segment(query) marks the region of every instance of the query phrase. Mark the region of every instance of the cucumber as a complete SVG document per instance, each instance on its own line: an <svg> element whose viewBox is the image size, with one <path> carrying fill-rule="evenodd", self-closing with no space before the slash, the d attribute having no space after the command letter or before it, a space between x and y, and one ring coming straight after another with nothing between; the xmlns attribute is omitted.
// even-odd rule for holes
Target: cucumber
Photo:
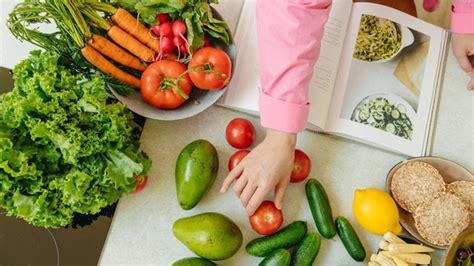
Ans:
<svg viewBox="0 0 474 266"><path fill-rule="evenodd" d="M340 216L336 218L337 232L350 256L355 260L360 262L364 260L366 256L365 250L358 236L350 223L346 218Z"/></svg>
<svg viewBox="0 0 474 266"><path fill-rule="evenodd" d="M217 264L209 260L202 258L194 257L190 257L188 258L184 258L173 263L172 266L216 266Z"/></svg>
<svg viewBox="0 0 474 266"><path fill-rule="evenodd" d="M246 250L248 254L259 257L264 257L268 255L272 252L278 249L283 248L287 248L291 247L295 245L303 239L307 231L307 227L306 222L300 221L295 221L279 231L271 235L255 239L248 243L246 247Z"/></svg>
<svg viewBox="0 0 474 266"><path fill-rule="evenodd" d="M336 234L336 229L334 223L331 209L327 195L321 183L314 179L310 179L306 184L306 194L307 198L311 211L314 220L317 228L320 234L324 237L328 239L333 238Z"/></svg>
<svg viewBox="0 0 474 266"><path fill-rule="evenodd" d="M277 249L269 255L262 260L259 264L259 266L289 266L290 264L291 256L289 251L285 249Z"/></svg>
<svg viewBox="0 0 474 266"><path fill-rule="evenodd" d="M316 258L318 254L320 247L321 242L321 238L318 234L313 232L314 233L308 233L302 241L298 244L293 253L291 260L291 266L311 266Z"/></svg>

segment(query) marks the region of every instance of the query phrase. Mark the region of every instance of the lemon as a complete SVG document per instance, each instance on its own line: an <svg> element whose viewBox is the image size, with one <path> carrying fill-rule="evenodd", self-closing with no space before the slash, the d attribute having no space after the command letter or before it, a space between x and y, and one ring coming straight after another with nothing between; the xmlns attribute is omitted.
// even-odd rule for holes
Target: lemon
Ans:
<svg viewBox="0 0 474 266"><path fill-rule="evenodd" d="M353 207L353 212L358 222L364 229L373 234L382 235L389 231L395 234L401 233L401 227L399 223L399 215L397 207L392 197L384 191L373 188L362 190L356 190L354 194Z"/></svg>

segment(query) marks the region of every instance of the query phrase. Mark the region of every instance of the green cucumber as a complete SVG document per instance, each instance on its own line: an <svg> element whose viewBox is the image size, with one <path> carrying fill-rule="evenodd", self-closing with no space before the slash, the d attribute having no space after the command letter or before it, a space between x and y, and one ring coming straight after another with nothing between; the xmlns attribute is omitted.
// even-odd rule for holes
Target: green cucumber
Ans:
<svg viewBox="0 0 474 266"><path fill-rule="evenodd" d="M248 254L259 257L264 257L268 255L272 252L278 249L283 248L287 248L291 247L295 245L303 239L307 231L307 227L306 222L300 221L295 221L279 231L271 235L255 239L248 243L246 247L246 250Z"/></svg>
<svg viewBox="0 0 474 266"><path fill-rule="evenodd" d="M340 216L336 218L337 232L345 247L351 257L355 260L360 262L364 260L366 256L365 250L358 236L350 223L346 218Z"/></svg>
<svg viewBox="0 0 474 266"><path fill-rule="evenodd" d="M262 260L259 264L259 266L289 266L290 264L291 256L289 251L285 249L277 249L269 255Z"/></svg>
<svg viewBox="0 0 474 266"><path fill-rule="evenodd" d="M293 253L291 260L291 266L311 266L316 258L318 254L320 247L321 241L321 237L316 233L308 233L305 237L296 247Z"/></svg>
<svg viewBox="0 0 474 266"><path fill-rule="evenodd" d="M185 258L177 261L172 264L172 266L216 266L217 264L209 260L203 258L193 257L188 257L190 258Z"/></svg>
<svg viewBox="0 0 474 266"><path fill-rule="evenodd" d="M306 184L306 194L307 198L311 211L314 220L317 228L320 234L324 237L328 239L333 238L336 234L336 229L334 223L331 209L327 195L321 183L314 179L310 179Z"/></svg>

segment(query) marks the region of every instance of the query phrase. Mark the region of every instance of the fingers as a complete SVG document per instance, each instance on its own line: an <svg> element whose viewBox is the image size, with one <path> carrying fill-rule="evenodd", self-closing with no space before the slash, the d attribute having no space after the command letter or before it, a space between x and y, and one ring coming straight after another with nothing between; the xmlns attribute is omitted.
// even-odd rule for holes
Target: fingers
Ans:
<svg viewBox="0 0 474 266"><path fill-rule="evenodd" d="M238 178L241 174L244 168L237 166L230 172L224 181L222 186L221 189L221 193L223 193L227 191L234 180Z"/></svg>
<svg viewBox="0 0 474 266"><path fill-rule="evenodd" d="M248 181L248 177L246 175L242 175L235 183L234 186L234 190L237 197L240 197L244 189L247 185Z"/></svg>
<svg viewBox="0 0 474 266"><path fill-rule="evenodd" d="M249 202L246 209L247 209L247 215L250 216L254 214L256 210L260 205L263 201L265 197L268 192L267 190L261 187L258 187Z"/></svg>
<svg viewBox="0 0 474 266"><path fill-rule="evenodd" d="M276 208L281 210L282 208L282 204L284 196L288 184L289 183L284 181L280 183L279 183L276 188L275 191L274 201Z"/></svg>
<svg viewBox="0 0 474 266"><path fill-rule="evenodd" d="M468 84L468 89L472 89L470 90L474 89L474 72L471 72L470 74L471 78Z"/></svg>
<svg viewBox="0 0 474 266"><path fill-rule="evenodd" d="M240 197L242 204L246 208L249 202L249 201L254 194L257 189L257 186L252 184L249 182L248 182L242 193Z"/></svg>
<svg viewBox="0 0 474 266"><path fill-rule="evenodd" d="M462 69L467 73L472 72L473 70L471 63L468 57L467 53L459 53L455 54L459 64Z"/></svg>

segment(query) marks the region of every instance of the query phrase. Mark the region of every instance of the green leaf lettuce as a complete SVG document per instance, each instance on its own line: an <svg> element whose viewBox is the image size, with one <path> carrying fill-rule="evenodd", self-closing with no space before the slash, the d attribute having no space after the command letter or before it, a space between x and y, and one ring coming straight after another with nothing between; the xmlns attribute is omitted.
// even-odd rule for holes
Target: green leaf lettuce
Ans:
<svg viewBox="0 0 474 266"><path fill-rule="evenodd" d="M13 91L2 96L0 103L0 207L6 210L8 214L19 217L34 225L54 228L64 226L72 222L75 213L92 214L99 212L102 208L115 202L123 195L133 190L136 185L135 175L146 175L151 165L149 159L139 148L137 129L133 125L131 113L120 103L108 101L104 78L96 75L88 81L84 76L72 74L69 70L58 64L59 55L52 52L33 51L29 58L18 64L14 69L15 87Z"/></svg>

